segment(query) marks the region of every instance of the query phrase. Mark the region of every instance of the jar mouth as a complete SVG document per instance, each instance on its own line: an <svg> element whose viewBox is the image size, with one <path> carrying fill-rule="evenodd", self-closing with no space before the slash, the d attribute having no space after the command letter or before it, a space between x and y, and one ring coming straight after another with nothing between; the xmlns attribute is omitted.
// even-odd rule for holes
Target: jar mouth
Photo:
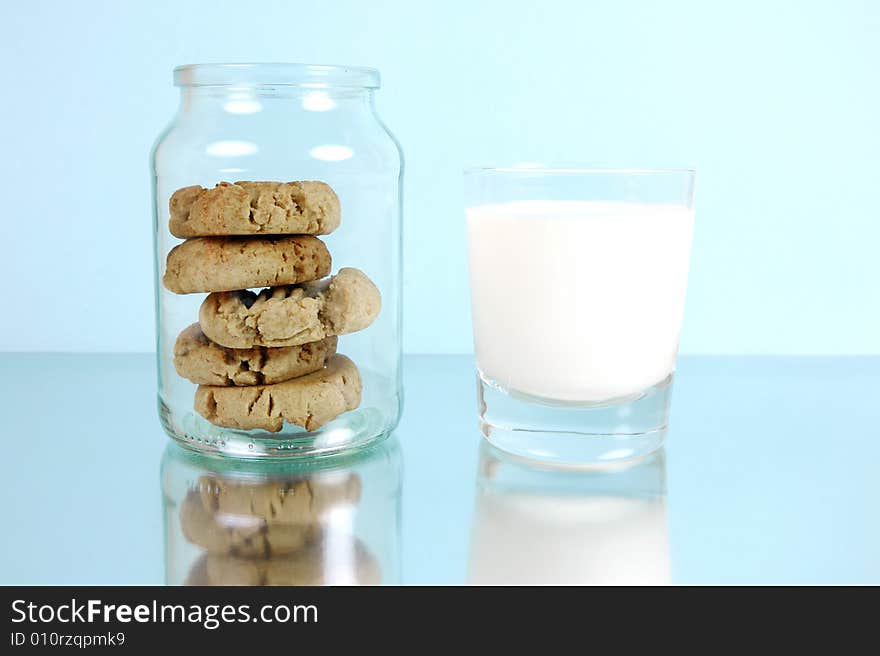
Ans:
<svg viewBox="0 0 880 656"><path fill-rule="evenodd" d="M218 63L216 64L194 64L179 66L174 69L174 85L182 87L225 86L250 87L267 87L286 86L306 88L332 88L341 87L371 89L380 88L380 72L374 68L342 65L323 65L296 63Z"/></svg>

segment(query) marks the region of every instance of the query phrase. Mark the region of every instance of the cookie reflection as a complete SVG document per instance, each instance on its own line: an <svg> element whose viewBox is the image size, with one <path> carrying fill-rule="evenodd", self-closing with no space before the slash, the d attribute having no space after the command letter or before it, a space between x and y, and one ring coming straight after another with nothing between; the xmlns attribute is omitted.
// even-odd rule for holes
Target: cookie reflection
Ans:
<svg viewBox="0 0 880 656"><path fill-rule="evenodd" d="M510 458L484 441L481 446L475 515L472 533L468 582L478 584L657 585L671 582L666 503L665 458L662 452L637 465L611 472L580 472L538 469Z"/></svg>
<svg viewBox="0 0 880 656"><path fill-rule="evenodd" d="M235 460L197 454L169 443L163 458L162 469L166 531L166 582L173 585L368 585L399 583L400 487L400 453L396 439L392 438L370 450L349 457L304 461L271 462Z"/></svg>

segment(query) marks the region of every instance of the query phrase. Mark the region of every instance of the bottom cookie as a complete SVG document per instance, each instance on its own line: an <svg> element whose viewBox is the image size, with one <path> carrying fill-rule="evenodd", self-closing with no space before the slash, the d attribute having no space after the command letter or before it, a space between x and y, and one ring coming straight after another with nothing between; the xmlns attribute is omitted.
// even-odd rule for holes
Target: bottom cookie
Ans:
<svg viewBox="0 0 880 656"><path fill-rule="evenodd" d="M316 429L345 412L357 408L360 403L362 384L358 369L349 358L337 354L328 360L324 369L301 377L270 385L261 385L246 387L231 387L199 386L195 398L195 410L213 424L223 427L244 430L260 429L271 432L281 431L284 421L301 426L310 431Z"/></svg>

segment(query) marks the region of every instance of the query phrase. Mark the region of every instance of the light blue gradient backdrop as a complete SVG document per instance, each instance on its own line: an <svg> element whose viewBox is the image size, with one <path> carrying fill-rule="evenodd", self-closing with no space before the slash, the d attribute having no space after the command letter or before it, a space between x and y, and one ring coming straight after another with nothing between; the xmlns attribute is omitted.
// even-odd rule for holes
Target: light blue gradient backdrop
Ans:
<svg viewBox="0 0 880 656"><path fill-rule="evenodd" d="M698 169L697 230L682 350L687 353L880 354L880 209L880 81L880 2L863 1L469 2L156 2L7 2L0 25L0 54L4 63L0 171L4 193L2 277L10 282L0 326L0 350L149 351L153 344L152 282L148 153L153 140L175 111L178 93L170 81L174 64L225 61L294 61L373 65L384 74L376 105L403 145L407 161L405 184L405 349L410 352L468 352L471 348L460 172L465 165L513 161L578 160L600 165L691 166Z"/></svg>

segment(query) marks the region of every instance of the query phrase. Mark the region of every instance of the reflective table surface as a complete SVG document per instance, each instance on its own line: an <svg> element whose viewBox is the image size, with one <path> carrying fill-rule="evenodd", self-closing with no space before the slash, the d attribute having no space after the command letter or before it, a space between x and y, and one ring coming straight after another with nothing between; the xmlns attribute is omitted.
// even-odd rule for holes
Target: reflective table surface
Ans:
<svg viewBox="0 0 880 656"><path fill-rule="evenodd" d="M684 357L678 365L667 449L648 461L620 471L593 473L548 471L512 461L485 444L477 431L472 358L465 356L408 356L405 361L406 412L396 433L370 451L334 461L303 462L270 470L197 457L169 444L156 418L153 355L1 354L0 403L4 413L2 499L6 521L0 584L143 584L221 582L464 584L476 583L880 583L880 358L770 358ZM193 512L246 500L251 513L261 497L301 500L300 487L309 494L306 506L271 506L301 523L319 516L344 528L325 531L319 555L307 562L283 555L242 571L242 560L212 558L193 547ZM281 536L262 534L276 551L301 531ZM226 541L241 539L243 528L219 534Z"/></svg>

